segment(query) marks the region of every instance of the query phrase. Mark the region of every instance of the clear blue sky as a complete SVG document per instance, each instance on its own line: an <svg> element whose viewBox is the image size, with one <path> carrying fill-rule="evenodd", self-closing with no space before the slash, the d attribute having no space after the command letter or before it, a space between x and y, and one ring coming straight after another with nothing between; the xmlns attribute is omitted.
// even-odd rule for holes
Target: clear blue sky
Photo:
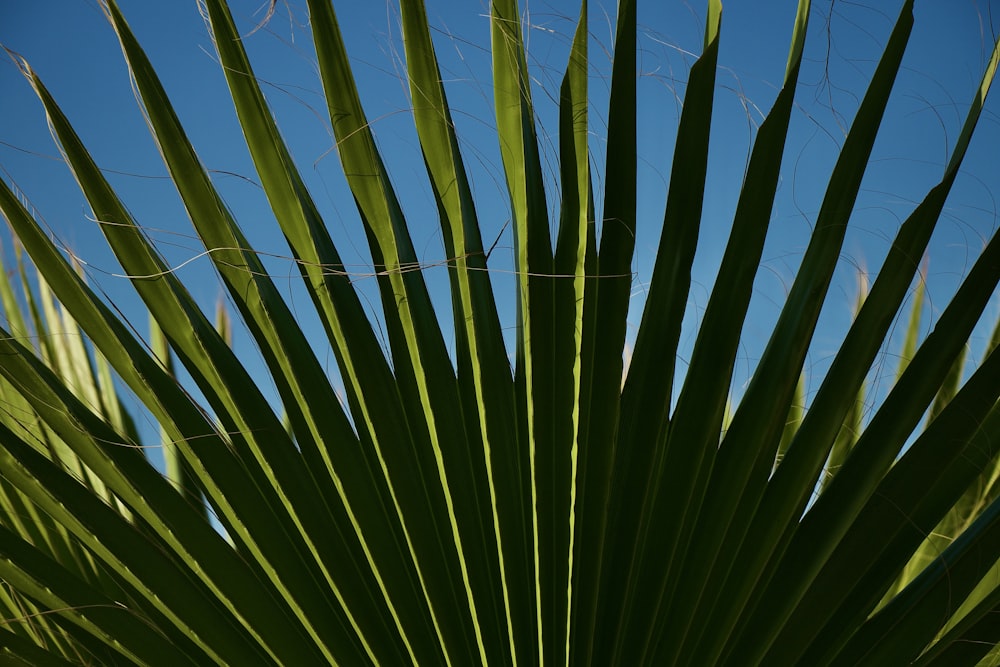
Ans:
<svg viewBox="0 0 1000 667"><path fill-rule="evenodd" d="M856 266L876 271L899 224L941 175L1000 24L1000 4L989 0L917 1L914 33L846 244L842 263L810 359L812 389L850 321ZM0 2L0 43L26 57L47 84L140 223L148 229L173 267L195 258L201 250L162 166L132 93L116 39L94 0ZM737 376L737 391L758 357L805 246L835 155L897 13L899 2L815 2L783 178ZM191 139L256 249L275 254L267 263L308 327L314 326L307 297L297 288L297 274L258 186L197 3L120 0L124 11L159 72ZM785 70L794 3L731 1L725 4L708 190L689 319L692 325L703 310L724 247L755 124L770 107ZM364 238L335 156L315 67L303 1L281 2L270 24L246 38L248 49L283 130L345 260L364 273L368 258ZM658 239L679 107L688 68L701 48L705 12L698 2L640 2L640 213L633 322L636 326ZM505 324L513 324L510 233L491 113L488 8L483 1L427 1L451 100L474 179L485 243L501 238L492 261ZM145 331L145 317L97 229L67 169L59 163L39 102L12 62L0 61L0 167L25 193L57 236L87 263L89 275ZM394 3L334 1L366 106L409 219L416 249L430 265L444 259L437 222L407 109L406 88L401 79L401 45ZM929 280L930 313L938 313L986 239L998 226L1000 107L994 90L958 183L932 243ZM544 100L557 93L577 12L573 2L529 1L526 15L543 139L549 157L555 156L555 109ZM602 53L612 42L614 2L591 2L593 74L592 148L599 171L609 65ZM201 302L210 307L221 293L204 256L177 270ZM232 9L245 35L262 19L261 1L233 0ZM425 275L443 310L448 307L445 269L432 267ZM377 313L374 280L360 278L358 284ZM896 361L886 357L885 378L893 376ZM10 256L9 234L2 233L6 258ZM334 363L319 344L321 359ZM243 336L236 345L252 350Z"/></svg>

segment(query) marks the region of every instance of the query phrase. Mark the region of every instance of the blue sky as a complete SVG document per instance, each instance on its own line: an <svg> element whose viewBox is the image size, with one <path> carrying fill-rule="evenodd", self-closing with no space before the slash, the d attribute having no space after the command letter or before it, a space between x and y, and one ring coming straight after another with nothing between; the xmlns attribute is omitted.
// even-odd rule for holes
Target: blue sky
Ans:
<svg viewBox="0 0 1000 667"><path fill-rule="evenodd" d="M876 271L899 224L942 173L1000 24L1000 5L988 1L918 2L913 36L846 241L841 265L807 365L813 391L850 320L857 268ZM222 293L170 184L133 95L116 39L94 0L0 3L0 43L26 57L44 80L134 214L207 309ZM806 244L835 155L894 21L898 3L815 2L784 173L735 380L736 394L758 358ZM193 143L255 247L272 255L265 261L307 327L315 327L307 297L297 288L297 273L258 186L197 3L120 0L124 12L159 72ZM731 1L725 4L707 196L685 337L688 350L721 258L755 126L770 107L783 76L793 16L792 3ZM280 125L345 260L360 273L357 284L378 316L374 279L366 279L367 247L332 145L302 1L281 2L268 26L253 32L263 18L260 1L233 1L231 6ZM637 327L658 240L679 108L688 68L701 50L705 10L696 2L640 2L640 211L632 324ZM510 229L491 117L488 10L484 2L427 1L452 104L480 207L479 215L487 245L499 238L491 263L506 326L514 322ZM22 189L53 232L87 264L89 277L145 331L145 317L92 220L68 170L59 163L39 102L12 62L0 61L0 163L4 177ZM397 12L393 3L334 2L366 107L407 214L417 251L431 267L444 259L435 212L407 109ZM998 222L1000 108L994 91L929 253L927 331ZM574 3L528 1L525 14L543 147L554 160L555 108L545 101L557 95L577 12ZM614 3L591 3L594 168L600 172ZM425 274L442 312L448 309L446 272L438 266ZM882 385L894 376L896 361L885 356ZM317 338L317 351L332 369L332 357ZM235 345L252 354L252 344L239 334ZM989 321L977 336L980 343L988 333ZM8 258L9 235L0 233Z"/></svg>

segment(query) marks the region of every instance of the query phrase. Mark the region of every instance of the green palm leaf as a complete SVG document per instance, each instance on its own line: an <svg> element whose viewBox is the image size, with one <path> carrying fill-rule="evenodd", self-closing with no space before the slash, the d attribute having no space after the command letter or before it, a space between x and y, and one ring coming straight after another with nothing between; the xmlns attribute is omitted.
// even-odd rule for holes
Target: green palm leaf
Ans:
<svg viewBox="0 0 1000 667"><path fill-rule="evenodd" d="M489 9L495 127L513 237L516 331L506 337L472 184L423 0L402 0L400 14L412 116L447 258L453 332L442 327L387 160L370 125L333 4L307 0L319 77L340 160L368 245L383 316L374 325L266 100L225 0L206 0L203 7L238 120L267 202L325 334L316 341L287 300L203 164L118 2L105 2L151 133L182 204L233 306L211 320L129 210L35 70L11 54L39 99L70 171L151 320L148 344L51 240L30 210L12 175L0 182L0 206L18 250L13 272L0 272L0 401L0 646L5 664L56 665L572 664L589 665L978 664L999 641L1000 522L1000 359L996 334L975 371L965 378L967 348L1000 280L1000 236L988 241L922 341L925 272L920 274L896 384L882 398L869 383L970 148L1000 56L996 44L943 175L901 225L870 290L862 286L855 317L814 394L807 391L804 369L880 130L914 23L912 0L905 2L838 156L801 265L747 389L737 400L731 391L781 178L813 8L804 0L796 8L783 83L753 142L727 246L684 373L676 372L711 171L710 149L724 33L722 3L708 1L703 51L689 68L658 248L628 371L623 373L638 215L637 3L623 0L617 9L603 168L592 165L592 38L586 0L581 4L557 98L557 169L546 173L537 95L519 7L514 0L493 0ZM228 320L238 320L262 357L259 369L235 350ZM315 350L330 350L344 384L342 400ZM277 390L271 398L254 381L264 372ZM140 418L156 424L155 441L147 442ZM163 470L146 452L163 445Z"/></svg>

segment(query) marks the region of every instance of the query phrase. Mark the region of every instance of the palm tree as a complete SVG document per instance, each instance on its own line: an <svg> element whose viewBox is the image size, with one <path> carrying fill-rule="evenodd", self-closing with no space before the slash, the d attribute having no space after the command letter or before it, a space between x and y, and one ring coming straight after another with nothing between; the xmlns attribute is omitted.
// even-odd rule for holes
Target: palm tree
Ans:
<svg viewBox="0 0 1000 667"><path fill-rule="evenodd" d="M259 348L280 400L266 398L225 336L226 311L213 323L142 231L27 61L16 60L40 99L67 163L153 323L148 346L42 230L11 180L0 187L0 209L39 274L33 291L26 262L0 284L7 326L0 336L0 604L3 659L15 664L290 665L344 664L843 665L973 665L987 659L1000 635L995 565L1000 555L1000 504L996 500L1000 375L997 336L972 376L963 377L965 346L1000 280L1000 239L990 240L892 388L868 419L859 410L869 373L905 300L967 150L1000 56L996 46L943 176L905 220L819 387L803 410L802 369L913 22L911 1L905 2L834 166L808 247L751 382L730 411L730 384L780 175L810 11L808 0L798 3L784 83L755 138L730 236L682 383L672 386L703 202L719 46L720 2L709 0L703 52L691 68L683 103L660 245L627 374L622 378L637 218L636 9L634 0L618 3L602 203L595 201L588 147L588 24L584 0L559 95L558 220L553 243L518 7L513 0L491 0L490 11L496 125L512 218L517 292L516 339L508 356L473 198L422 2L403 0L400 10L412 111L447 253L455 332L442 332L400 205L365 117L332 5L308 0L319 71L343 169L364 225L382 303L386 352L276 126L224 0L204 0L212 35L259 180L318 314L344 384L342 402L300 324L213 185L115 0L106 6L171 178L243 324ZM168 471L157 470L120 392L126 385L162 430ZM174 361L183 366L192 384L174 378Z"/></svg>

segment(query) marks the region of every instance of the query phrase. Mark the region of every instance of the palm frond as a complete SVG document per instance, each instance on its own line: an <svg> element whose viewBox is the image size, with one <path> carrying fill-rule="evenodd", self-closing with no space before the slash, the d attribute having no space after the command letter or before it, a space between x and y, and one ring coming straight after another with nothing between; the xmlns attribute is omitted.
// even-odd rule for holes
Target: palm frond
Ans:
<svg viewBox="0 0 1000 667"><path fill-rule="evenodd" d="M913 0L905 1L832 168L802 261L748 385L737 399L731 391L780 186L808 44L810 1L797 3L784 79L754 138L727 244L684 371L677 368L712 171L710 158L724 37L722 3L708 0L703 48L691 66L682 101L659 242L635 340L627 335L640 207L636 2L618 3L603 165L594 160L590 6L582 1L558 92L556 168L549 174L522 13L515 0L493 0L488 8L495 129L513 236L515 332L507 336L472 178L423 1L402 0L399 12L413 122L446 256L453 331L442 324L387 151L379 148L333 4L307 1L323 97L341 164L368 246L382 315L374 322L270 107L227 2L205 0L202 7L256 176L322 329L315 336L278 284L196 151L161 81L116 0L102 4L117 37L150 130L172 183L232 305L208 314L133 214L40 77L25 59L11 55L41 103L56 142L111 250L149 315L149 336L140 335L45 231L11 175L0 181L0 207L17 250L12 270L0 272L0 590L0 652L13 665L577 664L582 665L976 665L1000 642L1000 484L1000 333L968 375L970 342L1000 283L1000 236L985 243L948 304L928 314L921 266L972 142L1000 56L996 43L943 174L901 224L870 289L862 281L853 320L819 381L805 370L863 185L914 27ZM896 381L886 393L870 382L898 319L908 318ZM233 341L242 335L260 351L259 363L244 358ZM329 351L344 387L338 388L316 350ZM255 381L262 374L275 386L272 397Z"/></svg>

